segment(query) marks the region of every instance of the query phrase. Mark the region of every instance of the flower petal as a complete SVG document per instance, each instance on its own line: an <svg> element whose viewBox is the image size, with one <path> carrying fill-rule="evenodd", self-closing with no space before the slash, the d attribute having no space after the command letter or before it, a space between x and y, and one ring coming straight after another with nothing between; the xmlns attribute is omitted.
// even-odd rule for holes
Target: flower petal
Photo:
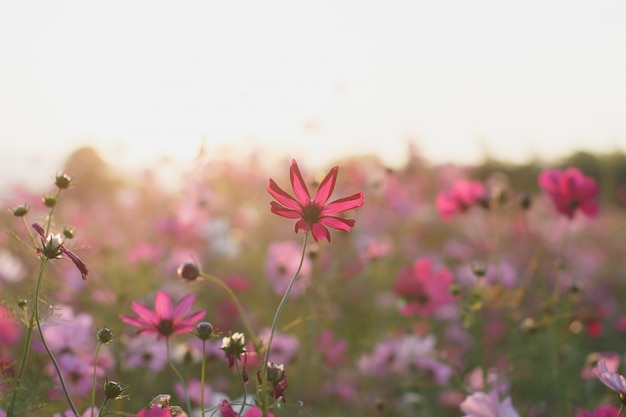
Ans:
<svg viewBox="0 0 626 417"><path fill-rule="evenodd" d="M274 201L270 202L271 208L271 212L284 217L289 218L301 218L302 214L301 210L295 210L287 208Z"/></svg>
<svg viewBox="0 0 626 417"><path fill-rule="evenodd" d="M315 241L318 242L322 239L327 239L329 243L331 240L330 233L326 227L323 224L319 223L315 223L311 225L311 232L313 236Z"/></svg>
<svg viewBox="0 0 626 417"><path fill-rule="evenodd" d="M182 318L191 308L195 300L195 294L191 293L185 296L179 301L175 307L172 312L172 318L176 319L177 318Z"/></svg>
<svg viewBox="0 0 626 417"><path fill-rule="evenodd" d="M139 318L138 318L126 315L125 315L120 316L120 317L122 321L128 324L139 327L147 327L151 325L144 320Z"/></svg>
<svg viewBox="0 0 626 417"><path fill-rule="evenodd" d="M318 189L314 198L314 204L321 207L326 203L332 194L334 189L338 172L339 167L335 165L330 171L323 180L318 188Z"/></svg>
<svg viewBox="0 0 626 417"><path fill-rule="evenodd" d="M136 302L132 302L131 307L132 311L142 320L147 324L155 326L159 323L160 319L158 315L153 311L146 306Z"/></svg>
<svg viewBox="0 0 626 417"><path fill-rule="evenodd" d="M166 292L162 291L157 291L155 298L155 311L157 315L160 319L172 319L173 308L172 303L170 297Z"/></svg>
<svg viewBox="0 0 626 417"><path fill-rule="evenodd" d="M292 160L292 164L290 168L290 180L296 196L300 204L304 206L310 204L311 198L306 184L303 179L297 164L295 160Z"/></svg>
<svg viewBox="0 0 626 417"><path fill-rule="evenodd" d="M354 228L355 220L349 219L334 216L324 217L319 221L326 226L331 227L335 229L346 231L350 231L353 226Z"/></svg>
<svg viewBox="0 0 626 417"><path fill-rule="evenodd" d="M288 208L295 210L301 209L301 204L290 195L283 190L271 179L267 190L279 203Z"/></svg>
<svg viewBox="0 0 626 417"><path fill-rule="evenodd" d="M363 193L359 192L348 197L341 198L330 203L323 207L321 214L323 216L331 214L336 214L352 209L363 206Z"/></svg>

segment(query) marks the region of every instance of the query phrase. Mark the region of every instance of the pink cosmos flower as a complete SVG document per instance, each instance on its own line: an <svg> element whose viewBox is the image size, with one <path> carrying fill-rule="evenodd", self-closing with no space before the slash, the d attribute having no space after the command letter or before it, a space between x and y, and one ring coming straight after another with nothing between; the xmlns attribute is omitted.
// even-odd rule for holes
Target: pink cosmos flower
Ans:
<svg viewBox="0 0 626 417"><path fill-rule="evenodd" d="M489 394L482 392L476 392L470 395L459 405L462 412L466 413L466 417L519 417L519 415L512 405L510 397L505 398L501 403L499 400L497 391L493 390Z"/></svg>
<svg viewBox="0 0 626 417"><path fill-rule="evenodd" d="M137 414L137 417L171 417L171 413L169 409L156 406L154 406L149 409L144 409L140 410Z"/></svg>
<svg viewBox="0 0 626 417"><path fill-rule="evenodd" d="M277 200L270 203L272 212L284 217L298 220L295 225L295 232L302 231L310 231L316 241L326 238L330 242L331 238L327 227L345 231L350 231L355 224L355 220L343 218L336 215L363 205L363 192L358 193L327 203L333 192L338 172L338 166L333 167L321 183L313 199L311 197L295 160L293 160L290 169L290 179L296 198L292 197L282 189L270 178L267 191Z"/></svg>
<svg viewBox="0 0 626 417"><path fill-rule="evenodd" d="M584 215L590 218L594 217L598 214L599 208L595 200L599 193L599 189L595 180L591 177L586 176L577 168L571 167L563 171L556 169L547 169L540 173L538 180L539 186L550 195L553 203L558 212L569 218L573 218L577 209L580 209Z"/></svg>
<svg viewBox="0 0 626 417"><path fill-rule="evenodd" d="M461 179L456 182L451 189L439 193L436 198L436 206L440 216L443 219L448 219L457 214L463 213L467 211L481 198L485 196L485 190L483 184L477 181L470 181L465 179Z"/></svg>
<svg viewBox="0 0 626 417"><path fill-rule="evenodd" d="M278 241L270 244L268 248L268 255L265 262L264 269L265 275L271 282L275 293L279 295L284 294L293 276L298 269L302 248L301 244L291 241ZM292 299L304 294L309 285L312 268L312 263L309 257L305 257L300 268L298 279L294 284L289 294Z"/></svg>
<svg viewBox="0 0 626 417"><path fill-rule="evenodd" d="M347 355L348 345L347 341L343 339L337 339L331 330L324 330L319 335L316 342L317 349L320 353L323 359L324 364L330 368L338 367L347 363L348 359Z"/></svg>
<svg viewBox="0 0 626 417"><path fill-rule="evenodd" d="M86 280L88 272L88 268L80 258L71 251L65 248L63 244L64 240L59 233L56 235L50 234L46 237L43 227L36 223L31 226L41 237L42 247L38 249L38 253L44 256L48 259L57 259L63 256L71 260L80 272L83 280Z"/></svg>
<svg viewBox="0 0 626 417"><path fill-rule="evenodd" d="M404 316L419 315L429 316L440 307L456 300L449 292L449 287L452 282L452 275L450 271L444 267L435 270L432 263L429 259L423 258L415 260L411 268L405 268L401 270L394 286L394 292L407 303L401 307L400 311Z"/></svg>
<svg viewBox="0 0 626 417"><path fill-rule="evenodd" d="M582 411L574 417L614 417L618 415L619 409L611 405L601 406L597 408L592 411Z"/></svg>
<svg viewBox="0 0 626 417"><path fill-rule="evenodd" d="M626 394L626 378L614 370L609 368L605 360L602 359L598 361L597 369L595 371L597 376L599 380L603 383L609 388L615 391L620 394Z"/></svg>
<svg viewBox="0 0 626 417"><path fill-rule="evenodd" d="M195 294L189 294L182 298L174 308L169 295L163 291L157 291L155 298L155 311L150 310L147 306L136 302L131 303L131 308L138 317L134 317L125 315L120 316L123 322L140 327L139 334L157 334L157 339L166 338L175 333L184 333L194 330L196 322L204 317L207 311L203 310L197 311L186 317L185 316L191 308L195 299Z"/></svg>

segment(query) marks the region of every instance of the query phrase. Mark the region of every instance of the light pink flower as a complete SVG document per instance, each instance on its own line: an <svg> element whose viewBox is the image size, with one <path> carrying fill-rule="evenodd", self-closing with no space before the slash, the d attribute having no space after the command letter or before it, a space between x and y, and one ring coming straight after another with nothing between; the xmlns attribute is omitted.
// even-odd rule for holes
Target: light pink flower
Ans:
<svg viewBox="0 0 626 417"><path fill-rule="evenodd" d="M338 166L333 167L320 184L314 198L312 199L295 160L293 160L290 169L290 179L296 198L292 197L282 189L270 178L267 190L277 201L271 201L271 212L287 218L298 219L295 226L295 231L310 231L316 241L326 238L330 243L331 237L327 227L345 231L350 231L356 220L336 216L341 213L359 207L363 205L363 192L358 193L327 203L333 192L338 172Z"/></svg>
<svg viewBox="0 0 626 417"><path fill-rule="evenodd" d="M394 286L394 291L396 295L404 300L407 303L401 307L400 312L405 316L420 315L429 316L440 307L445 305L454 301L456 299L449 293L449 287L452 282L452 275L450 271L444 267L435 270L432 262L428 259L422 258L414 261L413 265L409 268L405 268L401 270Z"/></svg>
<svg viewBox="0 0 626 417"><path fill-rule="evenodd" d="M586 176L577 168L571 167L563 171L556 169L549 169L545 170L539 175L538 182L540 187L549 194L556 209L560 213L571 219L579 208L584 215L591 218L597 216L599 209L596 200L599 193L599 189L595 180L591 177Z"/></svg>
<svg viewBox="0 0 626 417"><path fill-rule="evenodd" d="M603 352L601 353L593 353L588 356L586 362L581 371L581 378L586 379L593 379L597 377L598 365L598 361L603 360L608 371L612 372L616 372L618 370L620 362L620 355L616 352Z"/></svg>
<svg viewBox="0 0 626 417"><path fill-rule="evenodd" d="M616 370L609 368L606 361L602 359L598 361L597 368L595 372L599 380L611 389L621 394L626 394L626 378L620 374L617 373Z"/></svg>
<svg viewBox="0 0 626 417"><path fill-rule="evenodd" d="M270 244L268 248L268 253L264 268L265 276L271 281L275 293L280 295L284 294L293 276L298 268L300 261L302 249L302 245L292 241L278 241ZM298 278L293 285L290 294L290 298L295 298L303 294L308 287L310 279L312 267L311 261L308 257L304 257Z"/></svg>
<svg viewBox="0 0 626 417"><path fill-rule="evenodd" d="M157 334L157 339L166 338L176 333L183 333L193 331L195 327L196 322L205 316L206 310L201 310L193 313L189 316L185 317L193 305L195 298L195 294L189 294L182 298L174 308L169 295L163 291L157 291L155 298L155 311L150 310L147 306L136 302L131 303L131 308L138 317L134 317L122 314L121 318L124 322L141 328L137 333L144 334Z"/></svg>
<svg viewBox="0 0 626 417"><path fill-rule="evenodd" d="M466 417L519 417L519 415L512 405L510 397L505 398L501 403L499 400L498 393L494 390L488 394L483 392L476 392L470 395L459 405L462 412L466 413Z"/></svg>
<svg viewBox="0 0 626 417"><path fill-rule="evenodd" d="M461 179L456 182L450 189L440 192L436 198L436 206L440 216L443 219L448 219L457 214L463 213L467 211L481 198L485 195L484 185L480 182Z"/></svg>

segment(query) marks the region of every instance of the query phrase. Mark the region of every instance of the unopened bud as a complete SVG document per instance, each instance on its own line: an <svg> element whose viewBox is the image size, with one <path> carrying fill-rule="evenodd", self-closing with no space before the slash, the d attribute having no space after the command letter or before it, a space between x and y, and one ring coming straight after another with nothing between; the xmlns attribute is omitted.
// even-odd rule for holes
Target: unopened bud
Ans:
<svg viewBox="0 0 626 417"><path fill-rule="evenodd" d="M106 399L113 400L125 398L122 395L124 391L127 387L124 387L118 383L114 381L107 380L104 385L104 392Z"/></svg>
<svg viewBox="0 0 626 417"><path fill-rule="evenodd" d="M16 217L22 217L26 215L29 211L29 205L25 204L15 207L16 208L10 210L12 214Z"/></svg>
<svg viewBox="0 0 626 417"><path fill-rule="evenodd" d="M197 337L201 339L202 340L206 340L211 338L214 334L214 329L211 323L205 321L201 321L196 325Z"/></svg>
<svg viewBox="0 0 626 417"><path fill-rule="evenodd" d="M19 301L18 299L17 306L21 309L25 309L27 307L28 303L29 302L25 299L20 299Z"/></svg>
<svg viewBox="0 0 626 417"><path fill-rule="evenodd" d="M43 198L43 203L46 207L51 208L55 206L57 202L57 197L53 195L49 195L44 197Z"/></svg>
<svg viewBox="0 0 626 417"><path fill-rule="evenodd" d="M64 227L63 233L64 237L68 239L73 239L75 236L75 231L74 229L70 227L66 227L65 229Z"/></svg>
<svg viewBox="0 0 626 417"><path fill-rule="evenodd" d="M97 340L102 343L105 344L110 343L113 338L113 332L108 328L104 327L104 328L98 330L97 333Z"/></svg>
<svg viewBox="0 0 626 417"><path fill-rule="evenodd" d="M199 267L194 262L188 261L180 265L177 270L177 274L182 278L189 281L193 281L197 279L200 274Z"/></svg>
<svg viewBox="0 0 626 417"><path fill-rule="evenodd" d="M55 177L54 184L60 189L68 189L71 184L71 178L66 174L60 174L62 175L58 175Z"/></svg>

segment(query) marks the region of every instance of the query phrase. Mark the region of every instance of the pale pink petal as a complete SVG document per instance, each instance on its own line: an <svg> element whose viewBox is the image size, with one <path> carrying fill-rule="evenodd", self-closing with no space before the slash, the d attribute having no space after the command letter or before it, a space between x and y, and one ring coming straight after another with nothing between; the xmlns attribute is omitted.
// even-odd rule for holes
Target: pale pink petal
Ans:
<svg viewBox="0 0 626 417"><path fill-rule="evenodd" d="M176 318L180 318L184 316L191 308L195 300L195 296L192 292L183 297L177 304L174 308L172 312L172 317L176 319Z"/></svg>
<svg viewBox="0 0 626 417"><path fill-rule="evenodd" d="M141 319L130 316L124 315L120 316L120 317L123 322L139 327L147 327L151 326L151 323L149 323Z"/></svg>
<svg viewBox="0 0 626 417"><path fill-rule="evenodd" d="M173 308L172 303L170 297L166 292L162 291L157 291L155 298L155 310L158 317L162 319L171 319L172 317Z"/></svg>
<svg viewBox="0 0 626 417"><path fill-rule="evenodd" d="M314 200L315 205L319 206L323 206L327 202L331 195L334 189L338 172L338 166L334 166L330 171L323 180L320 185L315 195Z"/></svg>

